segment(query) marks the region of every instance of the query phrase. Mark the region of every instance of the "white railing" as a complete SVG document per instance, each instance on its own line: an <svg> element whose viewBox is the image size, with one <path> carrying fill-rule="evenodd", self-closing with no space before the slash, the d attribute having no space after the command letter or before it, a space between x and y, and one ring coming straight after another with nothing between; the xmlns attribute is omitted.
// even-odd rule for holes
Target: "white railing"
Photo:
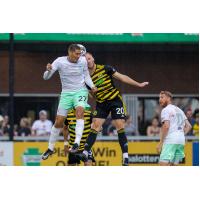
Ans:
<svg viewBox="0 0 200 200"><path fill-rule="evenodd" d="M47 141L49 140L49 136L16 136L14 137L14 141ZM157 136L152 137L144 136L127 136L128 141L158 141L159 139L159 137ZM116 141L118 140L118 136L104 136L98 135L97 140L98 141ZM186 140L199 140L199 137L193 136L186 136ZM9 139L9 137L7 136L0 136L0 141L8 141ZM58 141L63 141L63 136L59 136L58 139Z"/></svg>

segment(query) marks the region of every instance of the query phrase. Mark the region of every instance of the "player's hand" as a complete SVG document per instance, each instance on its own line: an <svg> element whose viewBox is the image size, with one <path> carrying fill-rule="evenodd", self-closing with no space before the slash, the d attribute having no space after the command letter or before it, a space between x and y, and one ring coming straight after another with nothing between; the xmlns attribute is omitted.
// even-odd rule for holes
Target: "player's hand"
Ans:
<svg viewBox="0 0 200 200"><path fill-rule="evenodd" d="M150 84L148 83L150 82L142 82L144 83L140 83L139 86L140 87L144 87Z"/></svg>
<svg viewBox="0 0 200 200"><path fill-rule="evenodd" d="M91 91L93 94L97 92L98 91L97 87L93 87L92 89L91 87Z"/></svg>
<svg viewBox="0 0 200 200"><path fill-rule="evenodd" d="M160 154L162 149L163 143L161 142L160 141L156 148L157 152Z"/></svg>
<svg viewBox="0 0 200 200"><path fill-rule="evenodd" d="M52 70L52 66L49 62L46 67L47 72L48 71L51 71Z"/></svg>
<svg viewBox="0 0 200 200"><path fill-rule="evenodd" d="M65 157L69 152L69 146L68 145L64 145L64 149Z"/></svg>

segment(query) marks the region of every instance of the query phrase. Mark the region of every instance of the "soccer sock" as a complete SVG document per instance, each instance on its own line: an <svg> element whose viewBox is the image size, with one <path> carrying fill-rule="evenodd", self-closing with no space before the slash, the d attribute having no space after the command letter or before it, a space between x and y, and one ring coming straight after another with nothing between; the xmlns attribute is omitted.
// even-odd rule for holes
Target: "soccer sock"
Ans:
<svg viewBox="0 0 200 200"><path fill-rule="evenodd" d="M84 120L82 119L77 119L76 121L75 134L76 134L75 143L77 143L79 145L81 140L84 128Z"/></svg>
<svg viewBox="0 0 200 200"><path fill-rule="evenodd" d="M48 148L53 151L55 146L55 144L57 140L57 138L59 135L61 128L55 128L55 126L53 126L51 130L51 134L50 135Z"/></svg>
<svg viewBox="0 0 200 200"><path fill-rule="evenodd" d="M90 134L89 134L84 147L84 150L88 152L90 151L96 140L98 132L96 130L92 129L91 130Z"/></svg>
<svg viewBox="0 0 200 200"><path fill-rule="evenodd" d="M127 137L126 137L124 129L120 129L119 131L118 129L118 137L120 146L123 154L123 158L128 158L128 144Z"/></svg>

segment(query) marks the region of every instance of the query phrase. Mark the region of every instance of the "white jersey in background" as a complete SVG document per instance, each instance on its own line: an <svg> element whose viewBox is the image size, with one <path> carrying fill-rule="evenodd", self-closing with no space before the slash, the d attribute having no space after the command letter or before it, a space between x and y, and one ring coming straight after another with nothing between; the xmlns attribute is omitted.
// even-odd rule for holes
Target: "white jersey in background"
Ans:
<svg viewBox="0 0 200 200"><path fill-rule="evenodd" d="M187 118L182 110L176 106L170 104L164 108L161 113L161 122L168 121L170 122L170 127L166 137L164 141L165 144L185 144L185 137L184 132L185 120L187 120Z"/></svg>
<svg viewBox="0 0 200 200"><path fill-rule="evenodd" d="M32 130L36 131L36 136L40 136L43 135L50 134L52 126L53 125L51 121L50 120L40 121L42 120L37 120L33 123L32 128Z"/></svg>
<svg viewBox="0 0 200 200"><path fill-rule="evenodd" d="M73 63L69 62L67 56L62 56L64 57L58 57L52 64L52 69L49 73L49 71L45 71L43 77L45 80L49 79L53 75L56 70L58 70L59 73L62 86L62 92L78 91L79 90L83 88L86 88L85 83L91 88L95 86L94 85L89 74L86 58L83 56L80 57L77 63Z"/></svg>

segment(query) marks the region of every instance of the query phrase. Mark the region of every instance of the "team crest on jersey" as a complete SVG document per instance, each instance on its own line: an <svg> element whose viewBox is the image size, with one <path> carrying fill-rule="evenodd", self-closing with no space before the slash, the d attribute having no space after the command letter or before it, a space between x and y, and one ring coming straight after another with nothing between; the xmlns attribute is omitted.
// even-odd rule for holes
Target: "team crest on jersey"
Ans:
<svg viewBox="0 0 200 200"><path fill-rule="evenodd" d="M97 115L97 111L95 111L97 110L93 111L93 115L96 116Z"/></svg>

